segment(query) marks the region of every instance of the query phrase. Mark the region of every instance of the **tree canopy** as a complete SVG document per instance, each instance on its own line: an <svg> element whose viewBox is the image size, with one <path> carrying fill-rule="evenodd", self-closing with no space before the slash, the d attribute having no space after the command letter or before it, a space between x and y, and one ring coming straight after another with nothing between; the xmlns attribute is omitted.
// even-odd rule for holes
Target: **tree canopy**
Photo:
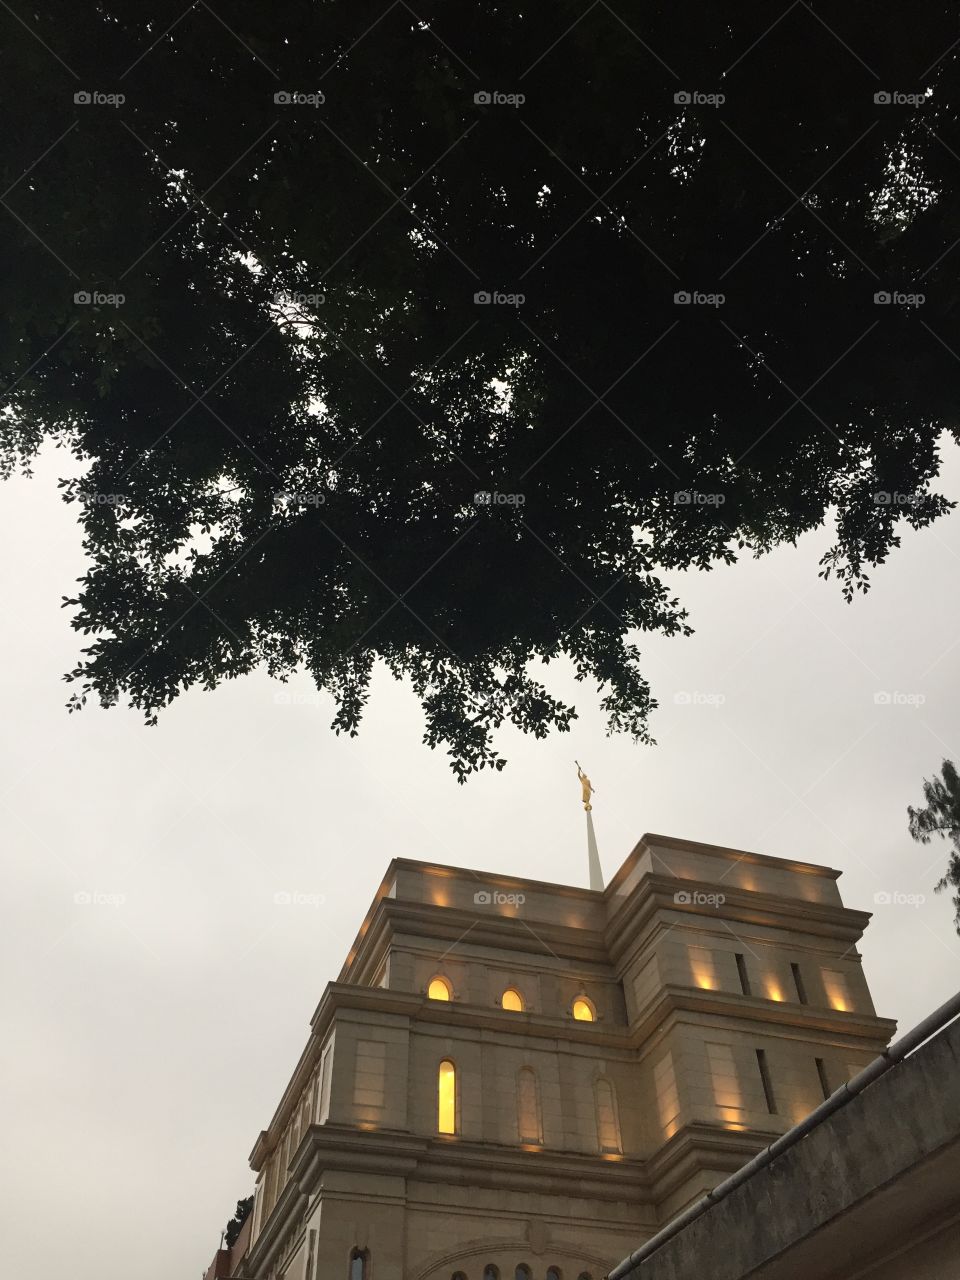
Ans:
<svg viewBox="0 0 960 1280"><path fill-rule="evenodd" d="M0 437L8 471L53 438L84 462L83 478L63 485L82 518L90 566L70 607L87 644L73 673L74 702L126 700L152 718L181 691L265 667L281 678L304 666L337 701L336 731L356 732L376 660L412 682L426 714L425 740L448 751L457 776L502 763L494 733L506 721L537 735L568 727L574 714L531 671L532 659L571 658L578 679L599 684L610 727L648 740L653 695L642 673L639 633L687 631L687 615L661 579L676 567L706 568L766 550L835 518L836 540L822 567L851 597L897 544L901 522L920 528L949 507L933 490L941 432L957 432L960 129L954 92L960 31L953 5L876 1L715 4L570 0L527 6L369 0L231 4L51 0L8 20L5 75L11 110L3 140L2 377L8 390Z"/></svg>
<svg viewBox="0 0 960 1280"><path fill-rule="evenodd" d="M941 776L923 780L924 806L916 809L908 805L909 830L913 839L925 845L931 842L933 835L938 835L952 844L945 873L935 886L936 892L952 889L956 931L960 936L960 776L954 763L946 758L942 764Z"/></svg>

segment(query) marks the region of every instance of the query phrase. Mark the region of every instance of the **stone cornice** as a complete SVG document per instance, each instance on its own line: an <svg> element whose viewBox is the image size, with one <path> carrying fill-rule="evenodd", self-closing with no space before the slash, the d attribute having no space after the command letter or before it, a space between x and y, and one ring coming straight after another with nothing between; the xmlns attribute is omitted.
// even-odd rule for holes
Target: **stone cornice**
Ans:
<svg viewBox="0 0 960 1280"><path fill-rule="evenodd" d="M783 1129L771 1130L747 1129L737 1131L703 1123L691 1123L683 1126L646 1161L646 1168L657 1205L661 1204L687 1181L693 1172L704 1170L727 1174L734 1172L782 1134Z"/></svg>
<svg viewBox="0 0 960 1280"><path fill-rule="evenodd" d="M685 917L701 928L722 918L716 907L693 900L698 895L724 894L722 919L755 927L787 930L835 939L850 945L860 939L870 919L870 913L838 906L744 889L703 881L647 874L624 900L608 924L605 939L610 960L621 972L632 949L636 951L638 939L655 925L658 913L666 911ZM677 903L675 894L686 891L692 899L690 903Z"/></svg>
<svg viewBox="0 0 960 1280"><path fill-rule="evenodd" d="M571 1184L583 1198L636 1204L639 1220L648 1215L651 1229L654 1225L652 1208L646 1216L643 1208L652 1204L650 1179L644 1162L568 1151L508 1147L490 1143L475 1143L456 1138L425 1138L390 1130L367 1131L351 1126L331 1124L310 1126L299 1145L290 1165L290 1178L247 1256L250 1270L260 1270L282 1246L310 1199L318 1192L325 1171L365 1173L453 1185L483 1186L506 1191L571 1194Z"/></svg>
<svg viewBox="0 0 960 1280"><path fill-rule="evenodd" d="M550 952L565 962L608 966L609 959L602 931L520 915L512 916L494 909L479 912L474 909L382 898L369 918L364 936L350 965L343 970L338 981L347 977L353 982L370 981L374 967L369 954L381 951L386 935L402 934L445 942L459 942L462 938L469 947L487 947L502 952L505 944L510 951L542 956Z"/></svg>
<svg viewBox="0 0 960 1280"><path fill-rule="evenodd" d="M724 860L768 867L837 880L841 871L821 865L771 856L725 846L714 845L682 838L652 833L644 833L634 848L608 883L604 892L608 897L614 894L644 854L655 848L663 848L715 857Z"/></svg>

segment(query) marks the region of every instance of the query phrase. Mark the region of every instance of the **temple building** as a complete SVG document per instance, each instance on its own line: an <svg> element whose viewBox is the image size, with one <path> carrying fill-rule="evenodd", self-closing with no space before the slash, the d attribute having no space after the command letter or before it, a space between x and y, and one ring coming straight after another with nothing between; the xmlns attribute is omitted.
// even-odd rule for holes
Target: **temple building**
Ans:
<svg viewBox="0 0 960 1280"><path fill-rule="evenodd" d="M895 1024L876 1015L857 949L869 914L843 906L833 869L647 833L604 888L587 889L398 858L391 863L338 978L327 986L312 1019L305 1049L250 1159L258 1181L247 1241L229 1274L267 1280L596 1280L809 1113L885 1049Z"/></svg>

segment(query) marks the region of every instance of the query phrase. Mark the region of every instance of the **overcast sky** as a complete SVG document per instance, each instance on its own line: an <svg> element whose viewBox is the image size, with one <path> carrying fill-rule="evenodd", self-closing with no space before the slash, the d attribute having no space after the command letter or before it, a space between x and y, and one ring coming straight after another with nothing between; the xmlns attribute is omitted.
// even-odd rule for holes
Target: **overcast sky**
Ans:
<svg viewBox="0 0 960 1280"><path fill-rule="evenodd" d="M645 830L837 866L845 903L876 912L861 950L878 1011L909 1027L957 989L960 954L948 897L931 892L947 857L942 844L924 850L907 836L905 810L946 755L960 762L957 660L960 653L960 512L919 534L906 531L901 550L873 576L873 591L850 606L816 575L827 532L758 561L672 580L691 612L696 636L645 642L645 670L662 705L653 720L656 748L605 737L596 697L559 666L549 669L553 691L579 700L574 732L539 742L504 733L507 769L458 787L444 759L421 745L422 718L412 693L381 673L358 739L336 738L328 729L332 708L304 679L285 688L262 675L182 698L151 730L130 710L66 715L63 678L82 644L59 605L84 568L77 526L55 488L70 459L46 453L33 480L14 479L0 493L4 738L0 803L4 856L3 1001L5 1116L3 1259L8 1273L98 1280L164 1280L201 1275L238 1198L253 1188L246 1155L271 1114L306 1039L307 1023L326 982L335 976L390 858L398 854L577 884L587 883L583 819L573 760L579 757L596 785L595 817L604 871L609 878ZM960 499L960 450L950 449L940 491ZM927 896L922 905L873 905L877 893ZM278 906L278 892L323 902Z"/></svg>

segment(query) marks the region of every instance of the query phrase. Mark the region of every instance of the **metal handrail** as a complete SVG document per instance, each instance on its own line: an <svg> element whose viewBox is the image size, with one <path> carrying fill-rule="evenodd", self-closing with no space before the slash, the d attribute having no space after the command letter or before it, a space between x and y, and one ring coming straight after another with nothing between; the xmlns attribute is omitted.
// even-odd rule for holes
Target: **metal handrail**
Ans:
<svg viewBox="0 0 960 1280"><path fill-rule="evenodd" d="M710 1191L670 1222L656 1235L614 1267L604 1280L623 1280L655 1252L692 1222L809 1133L813 1129L899 1063L928 1039L960 1015L960 991L870 1063L864 1070L841 1087L802 1121L786 1132L735 1173Z"/></svg>

